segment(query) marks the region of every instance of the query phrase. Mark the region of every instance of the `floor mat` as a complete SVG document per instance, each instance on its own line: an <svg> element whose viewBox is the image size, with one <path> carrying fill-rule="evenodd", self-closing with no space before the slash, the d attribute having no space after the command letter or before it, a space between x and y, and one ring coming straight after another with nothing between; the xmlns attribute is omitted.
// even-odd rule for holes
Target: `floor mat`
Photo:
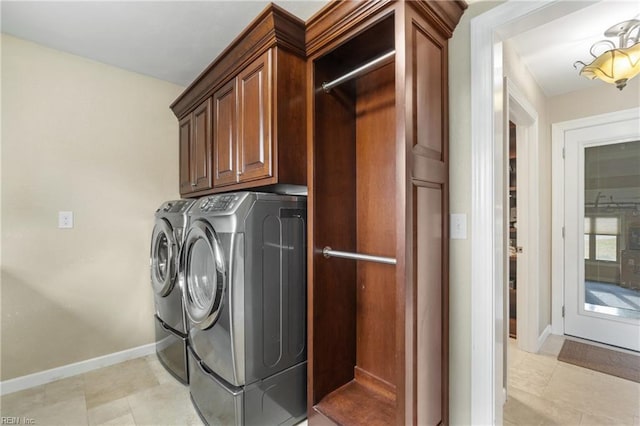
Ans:
<svg viewBox="0 0 640 426"><path fill-rule="evenodd" d="M558 360L567 363L583 367L632 381L640 383L640 356L608 349L566 339L558 356Z"/></svg>

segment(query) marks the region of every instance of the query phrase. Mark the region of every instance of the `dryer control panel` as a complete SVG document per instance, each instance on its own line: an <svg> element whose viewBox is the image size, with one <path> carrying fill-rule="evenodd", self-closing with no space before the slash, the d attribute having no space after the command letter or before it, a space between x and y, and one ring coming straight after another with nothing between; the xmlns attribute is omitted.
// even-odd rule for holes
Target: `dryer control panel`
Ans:
<svg viewBox="0 0 640 426"><path fill-rule="evenodd" d="M222 212L233 209L241 197L237 194L223 194L207 197L201 200L199 207L200 211L209 213L214 212Z"/></svg>
<svg viewBox="0 0 640 426"><path fill-rule="evenodd" d="M155 212L174 213L184 213L188 209L192 202L192 200L178 200L174 201L169 201L162 204Z"/></svg>

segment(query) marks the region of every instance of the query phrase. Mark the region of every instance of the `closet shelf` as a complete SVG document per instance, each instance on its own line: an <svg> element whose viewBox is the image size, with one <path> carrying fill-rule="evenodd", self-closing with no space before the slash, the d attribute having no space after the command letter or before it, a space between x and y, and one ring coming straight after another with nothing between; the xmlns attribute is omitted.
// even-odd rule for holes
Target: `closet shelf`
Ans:
<svg viewBox="0 0 640 426"><path fill-rule="evenodd" d="M342 425L347 424L357 426L361 425L365 426L385 426L397 423L395 417L396 404L395 400L382 393L377 392L363 385L356 380L353 380L323 398L315 407L315 409L338 424Z"/></svg>
<svg viewBox="0 0 640 426"><path fill-rule="evenodd" d="M323 90L327 93L333 88L351 79L359 76L371 70L376 67L384 64L391 58L395 55L395 50L393 50L384 54L349 72L340 77L333 80L329 82L323 82L321 86Z"/></svg>

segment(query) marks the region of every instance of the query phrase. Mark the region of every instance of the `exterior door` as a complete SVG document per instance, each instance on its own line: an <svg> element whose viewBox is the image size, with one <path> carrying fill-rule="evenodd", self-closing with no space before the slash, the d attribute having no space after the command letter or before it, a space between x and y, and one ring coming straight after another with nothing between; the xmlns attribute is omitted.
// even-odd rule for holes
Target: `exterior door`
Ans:
<svg viewBox="0 0 640 426"><path fill-rule="evenodd" d="M185 304L185 309L189 318L198 328L205 329L211 327L216 321L221 311L223 296L225 291L226 273L222 249L215 231L207 222L198 219L190 227L186 236L180 263L185 282L184 294Z"/></svg>
<svg viewBox="0 0 640 426"><path fill-rule="evenodd" d="M637 115L624 120L577 128L565 134L565 277L565 334L625 348L640 352L640 119Z"/></svg>

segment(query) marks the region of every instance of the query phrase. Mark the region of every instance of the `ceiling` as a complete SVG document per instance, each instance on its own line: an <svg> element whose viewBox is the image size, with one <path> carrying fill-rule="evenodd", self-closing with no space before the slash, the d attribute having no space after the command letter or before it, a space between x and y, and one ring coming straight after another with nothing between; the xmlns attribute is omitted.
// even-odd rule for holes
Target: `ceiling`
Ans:
<svg viewBox="0 0 640 426"><path fill-rule="evenodd" d="M189 84L267 5L268 1L10 1L2 0L0 4L2 32L49 47L185 86ZM326 0L288 1L276 0L275 3L302 19L306 20L314 13L326 4Z"/></svg>
<svg viewBox="0 0 640 426"><path fill-rule="evenodd" d="M574 69L573 64L579 60L589 64L593 59L589 52L591 47L595 42L605 39L604 33L607 29L620 22L640 17L640 1L605 0L597 2L583 2L590 5L579 10L515 36L509 40L546 95L550 97L561 94L606 84L598 80L594 81L579 76L579 69ZM605 50L598 50L599 54ZM616 38L614 43L619 44Z"/></svg>
<svg viewBox="0 0 640 426"><path fill-rule="evenodd" d="M185 86L189 84L260 12L269 3L265 1L14 1L2 0L0 4L2 32L60 50ZM547 96L551 96L591 87L602 82L588 80L579 76L572 64L578 59L589 63L589 49L593 43L604 38L603 34L606 29L621 21L640 17L640 1L605 0L598 2L584 2L590 6L513 37L510 41ZM276 3L305 21L325 4L327 0L275 0Z"/></svg>

